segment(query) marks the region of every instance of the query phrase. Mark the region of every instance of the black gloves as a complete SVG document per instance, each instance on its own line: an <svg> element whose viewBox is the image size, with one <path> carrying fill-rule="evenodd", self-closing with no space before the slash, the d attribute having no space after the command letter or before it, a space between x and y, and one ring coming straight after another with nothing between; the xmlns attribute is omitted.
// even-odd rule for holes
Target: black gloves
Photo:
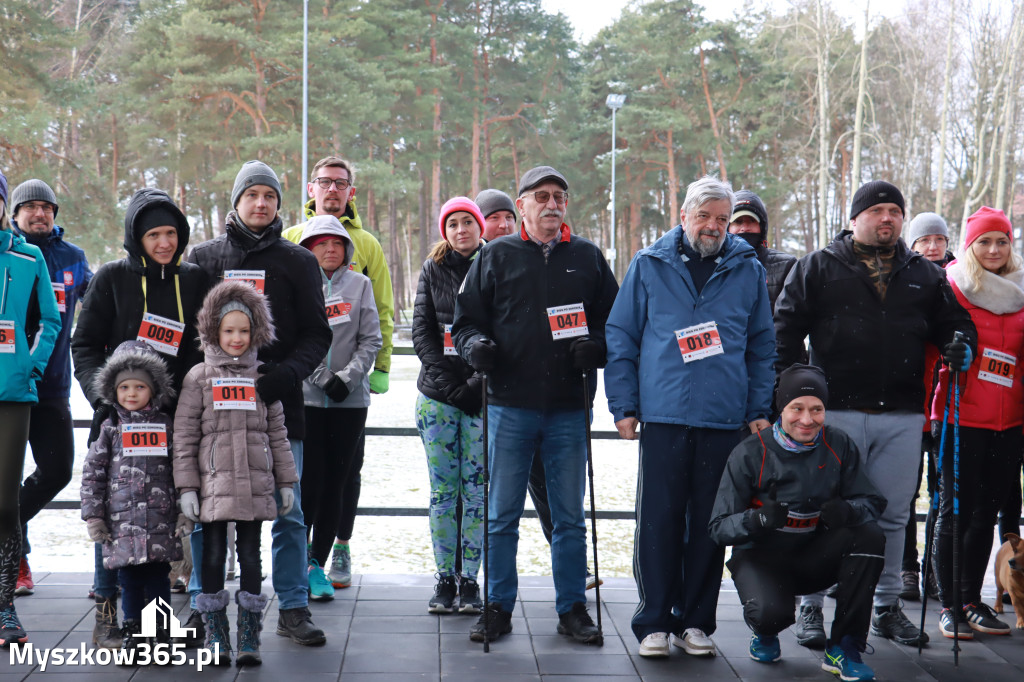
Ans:
<svg viewBox="0 0 1024 682"><path fill-rule="evenodd" d="M497 363L498 350L495 342L485 337L481 337L472 343L470 350L469 364L476 370L482 372L493 370Z"/></svg>
<svg viewBox="0 0 1024 682"><path fill-rule="evenodd" d="M820 510L820 522L830 529L840 528L849 525L854 516L854 508L846 501L838 497L829 500L822 504Z"/></svg>
<svg viewBox="0 0 1024 682"><path fill-rule="evenodd" d="M295 382L288 369L276 363L264 363L258 367L257 372L262 375L255 382L256 389L263 401L268 404L284 400L295 386Z"/></svg>
<svg viewBox="0 0 1024 682"><path fill-rule="evenodd" d="M100 400L94 409L94 413L92 418L89 435L87 441L87 447L91 445L99 436L102 424L109 415L117 414L113 406Z"/></svg>
<svg viewBox="0 0 1024 682"><path fill-rule="evenodd" d="M972 355L969 345L962 340L958 334L952 341L943 348L942 358L944 363L950 367L952 371L963 372L968 370L972 359Z"/></svg>
<svg viewBox="0 0 1024 682"><path fill-rule="evenodd" d="M452 390L448 397L449 403L465 413L472 416L476 416L481 413L482 405L482 395L481 380L475 377L471 377L466 383L459 386Z"/></svg>
<svg viewBox="0 0 1024 682"><path fill-rule="evenodd" d="M776 502L776 484L772 483L768 488L767 499L763 498L761 508L753 509L747 525L751 531L764 531L782 528L786 523L788 515L788 504Z"/></svg>
<svg viewBox="0 0 1024 682"><path fill-rule="evenodd" d="M587 337L581 337L570 342L569 351L575 369L584 371L589 370L596 369L605 363L605 354L599 343Z"/></svg>
<svg viewBox="0 0 1024 682"><path fill-rule="evenodd" d="M324 387L325 392L334 402L343 402L349 396L350 391L344 382L334 374L327 382Z"/></svg>

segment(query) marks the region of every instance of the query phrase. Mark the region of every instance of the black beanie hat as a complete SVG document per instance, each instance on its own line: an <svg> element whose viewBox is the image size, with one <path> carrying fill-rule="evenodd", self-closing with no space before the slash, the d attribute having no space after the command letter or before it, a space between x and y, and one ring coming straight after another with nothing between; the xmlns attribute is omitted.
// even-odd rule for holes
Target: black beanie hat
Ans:
<svg viewBox="0 0 1024 682"><path fill-rule="evenodd" d="M150 208L145 209L135 220L133 227L133 233L136 240L140 242L145 234L152 229L163 226L172 226L177 230L179 227L179 215L164 206L157 205Z"/></svg>
<svg viewBox="0 0 1024 682"><path fill-rule="evenodd" d="M819 368L811 365L795 364L780 372L776 397L776 408L780 413L791 401L804 396L813 396L819 398L827 407L828 399L828 391L825 373Z"/></svg>
<svg viewBox="0 0 1024 682"><path fill-rule="evenodd" d="M904 197L899 189L889 182L878 180L866 183L859 188L854 195L851 206L850 220L855 219L863 210L882 203L893 203L899 206L905 217L906 213Z"/></svg>
<svg viewBox="0 0 1024 682"><path fill-rule="evenodd" d="M748 190L740 190L735 193L735 198L732 215L729 222L733 222L743 215L750 215L758 221L762 237L767 236L768 224L767 212L764 204L757 194Z"/></svg>

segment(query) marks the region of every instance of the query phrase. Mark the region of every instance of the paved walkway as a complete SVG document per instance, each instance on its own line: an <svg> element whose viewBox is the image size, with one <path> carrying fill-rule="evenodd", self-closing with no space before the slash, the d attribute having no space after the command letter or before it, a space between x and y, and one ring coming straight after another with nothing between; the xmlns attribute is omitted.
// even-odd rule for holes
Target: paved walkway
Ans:
<svg viewBox="0 0 1024 682"><path fill-rule="evenodd" d="M478 616L434 616L426 613L426 603L432 593L433 579L424 576L364 575L331 602L311 604L315 622L329 633L326 647L305 648L274 634L278 606L273 600L268 609L263 645L264 666L250 669L210 668L198 673L186 667L50 667L43 673L39 665L11 664L8 651L0 651L0 682L53 679L89 682L161 680L281 680L365 682L482 682L635 682L769 680L835 680L819 668L821 655L798 646L791 631L782 633L783 661L773 665L757 664L746 655L749 637L732 584L723 585L716 642L720 655L700 660L676 650L668 660L639 659L629 623L637 599L632 579L609 579L602 589L605 644L601 649L578 645L555 633L556 620L550 576L523 578L511 634L492 644L489 655L468 639L468 629ZM881 680L1019 682L1024 674L1024 633L1015 631L1010 637L985 637L962 645L959 670L952 666L951 641L938 636L935 613L931 613L928 629L933 641L919 658L916 649L869 637L875 653L865 658ZM35 647L76 648L89 641L93 622L91 603L85 598L92 574L52 573L37 575L36 595L18 599L17 606ZM174 594L173 606L187 616L186 597ZM826 620L833 605L826 600ZM909 609L919 618L919 604Z"/></svg>

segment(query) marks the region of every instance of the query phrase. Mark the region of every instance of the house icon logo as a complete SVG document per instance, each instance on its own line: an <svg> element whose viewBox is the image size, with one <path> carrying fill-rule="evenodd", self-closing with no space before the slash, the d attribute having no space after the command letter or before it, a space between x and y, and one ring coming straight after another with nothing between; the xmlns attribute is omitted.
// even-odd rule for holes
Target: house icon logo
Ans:
<svg viewBox="0 0 1024 682"><path fill-rule="evenodd" d="M195 628L183 628L175 614L170 604L159 597L149 602L143 609L141 616L142 629L140 633L133 635L137 637L155 637L159 626L169 633L170 637L190 637L195 635Z"/></svg>

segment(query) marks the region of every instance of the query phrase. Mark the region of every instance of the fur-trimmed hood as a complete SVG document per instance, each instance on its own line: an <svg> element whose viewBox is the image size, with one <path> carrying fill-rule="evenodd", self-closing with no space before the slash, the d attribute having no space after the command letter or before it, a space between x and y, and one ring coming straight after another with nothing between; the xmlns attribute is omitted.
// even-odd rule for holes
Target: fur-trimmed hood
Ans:
<svg viewBox="0 0 1024 682"><path fill-rule="evenodd" d="M151 404L159 409L170 406L175 394L172 384L170 372L158 353L143 342L135 340L122 342L95 376L94 383L95 391L103 400L112 405L117 405L115 380L120 373L127 370L143 370L152 378L153 395L151 397Z"/></svg>
<svg viewBox="0 0 1024 682"><path fill-rule="evenodd" d="M229 302L236 301L246 306L251 312L251 321L250 336L251 348L257 350L272 343L276 338L272 315L266 298L251 286L242 281L223 281L209 291L197 316L197 328L200 344L203 349L212 348L219 348L219 327L221 318L220 311Z"/></svg>
<svg viewBox="0 0 1024 682"><path fill-rule="evenodd" d="M971 304L998 315L1018 312L1024 308L1024 269L1002 276L986 271L982 272L981 287L976 289L966 274L964 267L960 262L954 261L946 268L948 276L956 285Z"/></svg>

